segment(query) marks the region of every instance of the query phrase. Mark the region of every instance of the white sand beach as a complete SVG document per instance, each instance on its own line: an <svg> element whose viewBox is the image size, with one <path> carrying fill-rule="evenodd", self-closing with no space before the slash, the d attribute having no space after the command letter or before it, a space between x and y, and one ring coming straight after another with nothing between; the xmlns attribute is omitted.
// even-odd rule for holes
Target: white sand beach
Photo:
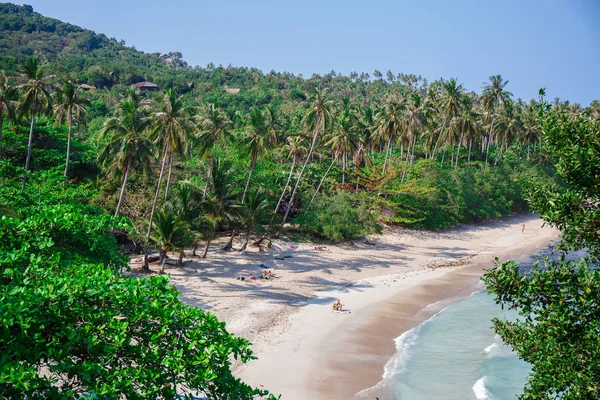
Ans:
<svg viewBox="0 0 600 400"><path fill-rule="evenodd" d="M404 229L386 229L382 235L375 235L364 241L326 246L325 251L315 250L315 244L278 241L263 254L253 247L245 254L221 251L222 243L213 244L206 260L194 258L183 267L166 266L173 283L180 291L182 300L211 312L227 323L227 330L252 341L257 360L235 367L236 374L250 385L263 387L285 399L352 399L357 392L375 385L380 381L385 364L395 352L394 338L431 316L430 303L449 302L471 294L485 268L491 267L494 256L504 260L519 259L541 250L558 237L558 230L542 225L543 221L532 215L523 214L495 221L437 232L427 232ZM262 263L278 276L273 280L235 280L238 275L262 275ZM331 304L339 297L349 313L332 313ZM520 226L524 221L526 230L522 234ZM152 265L151 269L158 272L158 265Z"/></svg>

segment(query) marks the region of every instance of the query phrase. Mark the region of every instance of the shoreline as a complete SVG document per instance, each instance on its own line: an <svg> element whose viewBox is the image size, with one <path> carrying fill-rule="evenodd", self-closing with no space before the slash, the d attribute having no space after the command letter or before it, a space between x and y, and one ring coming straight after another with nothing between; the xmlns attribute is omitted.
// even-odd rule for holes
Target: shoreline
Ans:
<svg viewBox="0 0 600 400"><path fill-rule="evenodd" d="M336 289L315 293L315 300L303 308L291 318L289 329L291 336L273 344L276 350L257 346L256 353L258 359L240 369L240 377L251 384L260 384L286 399L359 399L388 398L386 388L380 385L385 366L396 353L395 339L405 332L414 328L447 306L478 291L477 285L484 269L491 267L493 258L497 256L504 260L524 260L540 251L556 238L551 228L544 228L546 233L526 244L522 243L515 247L464 257L468 260L464 265L432 268L426 266L395 274L363 279L342 290ZM326 302L320 300L338 298L352 310L351 314L331 314L330 301ZM439 261L434 259L427 264L440 265ZM277 392L277 388L285 388L285 392ZM536 227L537 234L541 227Z"/></svg>
<svg viewBox="0 0 600 400"><path fill-rule="evenodd" d="M313 244L280 240L263 254L250 247L246 254L221 252L219 242L212 247L206 260L194 258L183 267L166 266L172 282L180 292L180 300L211 312L225 322L228 331L251 340L254 354L259 359L233 365L234 375L252 386L266 389L284 399L360 399L355 394L377 384L381 379L384 367L396 351L394 339L431 316L436 307L429 306L437 302L452 301L470 294L483 269L490 266L495 255L507 260L530 254L558 237L557 231L549 227L541 227L543 221L530 214L520 214L479 225L466 225L439 232L426 232L400 228L388 229L382 235L372 236L365 242L355 242L326 246L326 251L318 251ZM234 279L240 275L261 274L263 264L279 276L273 281L241 281ZM338 297L351 313L331 313L331 303ZM525 234L521 233L520 225L526 223Z"/></svg>

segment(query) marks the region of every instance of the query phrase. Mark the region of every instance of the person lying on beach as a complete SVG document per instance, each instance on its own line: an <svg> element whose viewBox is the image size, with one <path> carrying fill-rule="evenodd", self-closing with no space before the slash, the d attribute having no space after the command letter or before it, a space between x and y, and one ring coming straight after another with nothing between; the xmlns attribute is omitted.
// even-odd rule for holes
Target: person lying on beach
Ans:
<svg viewBox="0 0 600 400"><path fill-rule="evenodd" d="M341 303L340 299L336 299L332 306L332 311L343 311L343 305Z"/></svg>
<svg viewBox="0 0 600 400"><path fill-rule="evenodd" d="M259 279L259 278L253 275L254 274L249 274L247 278L246 279L246 280L251 281L255 281Z"/></svg>
<svg viewBox="0 0 600 400"><path fill-rule="evenodd" d="M236 279L236 280L245 281L246 278L242 275L239 275Z"/></svg>
<svg viewBox="0 0 600 400"><path fill-rule="evenodd" d="M314 250L319 251L327 251L326 246L316 246L315 245Z"/></svg>

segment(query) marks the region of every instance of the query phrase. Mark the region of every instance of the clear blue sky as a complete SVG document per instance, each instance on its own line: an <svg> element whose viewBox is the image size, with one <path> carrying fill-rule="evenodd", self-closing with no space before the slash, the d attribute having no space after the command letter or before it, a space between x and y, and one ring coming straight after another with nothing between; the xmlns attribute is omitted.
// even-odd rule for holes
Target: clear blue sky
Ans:
<svg viewBox="0 0 600 400"><path fill-rule="evenodd" d="M374 0L368 1L308 0L300 2L251 0L212 1L200 0L28 0L19 4L31 4L36 11L125 41L140 50L151 52L180 51L190 65L205 65L209 62L226 65L257 67L266 72L271 70L303 73L306 78L314 73L363 71L371 74L375 70L420 74L430 80L454 77L468 89L478 92L488 76L499 73L509 81L508 90L527 100L536 96L539 87L546 87L549 99L557 97L586 105L593 99L600 99L600 0L438 0Z"/></svg>

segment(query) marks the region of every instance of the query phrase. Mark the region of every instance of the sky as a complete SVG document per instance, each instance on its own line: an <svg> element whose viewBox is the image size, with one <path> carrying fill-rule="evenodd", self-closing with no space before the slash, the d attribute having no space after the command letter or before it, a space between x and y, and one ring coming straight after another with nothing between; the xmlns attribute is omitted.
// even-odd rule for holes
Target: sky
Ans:
<svg viewBox="0 0 600 400"><path fill-rule="evenodd" d="M352 71L367 72L372 76L374 70L410 73L423 76L429 80L455 77L466 89L478 92L489 76L499 74L509 82L507 89L525 100L535 98L540 88L545 87L549 99L559 98L587 106L592 99L600 99L600 0L421 0L319 1L211 0L28 0L17 4L31 4L35 11L125 41L128 45L147 52L180 51L188 64L204 66L208 63L259 68L265 72L271 71L301 73L306 77L335 71L346 75Z"/></svg>

